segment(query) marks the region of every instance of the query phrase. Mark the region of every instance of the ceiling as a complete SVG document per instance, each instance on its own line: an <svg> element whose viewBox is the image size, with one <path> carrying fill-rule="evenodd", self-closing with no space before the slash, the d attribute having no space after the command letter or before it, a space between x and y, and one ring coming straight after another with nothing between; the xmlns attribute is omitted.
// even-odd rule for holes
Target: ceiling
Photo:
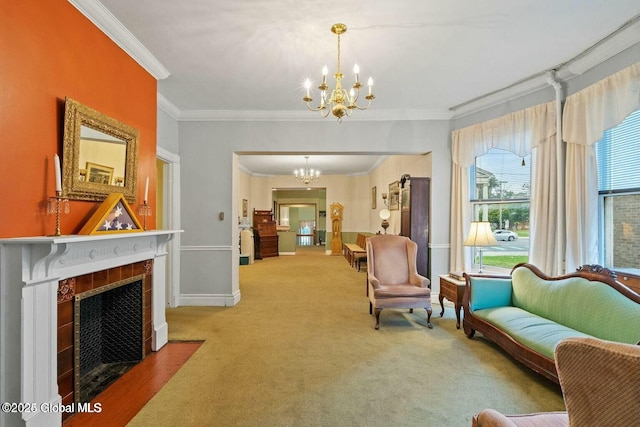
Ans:
<svg viewBox="0 0 640 427"><path fill-rule="evenodd" d="M327 1L321 2L286 0L99 0L69 0L81 10L104 5L107 18L125 27L111 33L125 33L124 37L139 43L152 64L146 68L157 77L160 97L180 121L195 117L240 119L244 118L306 120L319 114L307 111L302 99L304 78L310 78L316 88L325 64L329 67L329 85L333 87L337 50L337 37L329 31L334 23L342 22L349 28L341 38L341 60L345 85L350 86L353 80L352 67L355 62L360 66L361 81L372 75L376 98L368 112L358 111L345 120L435 118L445 119L461 113L467 102L537 76L544 80L547 69L571 71L565 64L640 15L640 2L636 0L482 0L373 0ZM240 164L245 170L258 175L289 173L304 162L303 154L294 157L268 156L240 156ZM327 165L344 164L349 173L365 173L381 159L376 156L348 156L343 161L333 157ZM310 163L316 161L319 169L330 170L318 156L311 156ZM640 42L638 31L627 44ZM358 166L349 162L357 158ZM335 173L346 172L336 167Z"/></svg>

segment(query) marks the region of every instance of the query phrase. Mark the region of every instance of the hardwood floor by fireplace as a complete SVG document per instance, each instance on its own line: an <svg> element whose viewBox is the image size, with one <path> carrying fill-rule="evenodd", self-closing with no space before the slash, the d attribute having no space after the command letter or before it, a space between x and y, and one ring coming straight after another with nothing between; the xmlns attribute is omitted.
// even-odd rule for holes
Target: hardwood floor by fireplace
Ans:
<svg viewBox="0 0 640 427"><path fill-rule="evenodd" d="M127 372L92 401L91 408L96 408L96 403L100 403L101 413L78 413L64 421L63 427L100 426L107 426L112 427L125 426L180 368L200 346L202 342L198 341L188 342L170 342L157 352L151 354Z"/></svg>

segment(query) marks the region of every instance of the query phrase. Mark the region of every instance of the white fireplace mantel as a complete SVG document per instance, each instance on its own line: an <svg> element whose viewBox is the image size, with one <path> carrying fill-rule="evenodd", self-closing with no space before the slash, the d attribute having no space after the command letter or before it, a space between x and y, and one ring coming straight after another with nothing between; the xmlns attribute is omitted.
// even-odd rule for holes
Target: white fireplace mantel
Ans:
<svg viewBox="0 0 640 427"><path fill-rule="evenodd" d="M152 350L159 350L168 340L168 328L165 316L165 296L167 244L178 231L157 230L151 231L94 236L80 235L0 239L0 379L0 403L5 402L20 404L22 412L0 412L0 426L56 426L62 423L62 412L48 409L61 406L61 397L58 392L57 377L57 296L58 282L64 279L146 260L153 259Z"/></svg>

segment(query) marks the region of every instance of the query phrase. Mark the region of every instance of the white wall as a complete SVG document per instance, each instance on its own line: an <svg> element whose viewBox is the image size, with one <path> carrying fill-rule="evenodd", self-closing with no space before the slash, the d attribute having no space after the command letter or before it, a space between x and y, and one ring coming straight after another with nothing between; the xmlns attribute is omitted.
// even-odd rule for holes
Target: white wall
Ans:
<svg viewBox="0 0 640 427"><path fill-rule="evenodd" d="M162 205L155 205L158 211L162 210L162 226L167 229L180 230L181 226L180 177L179 138L178 121L170 114L158 107L157 112L157 158L163 160L162 182L156 180L157 190L156 194L161 195ZM166 264L167 290L166 301L170 307L179 306L181 254L180 256L181 240L179 232L169 244Z"/></svg>
<svg viewBox="0 0 640 427"><path fill-rule="evenodd" d="M179 144L178 121L159 107L157 110L157 146L175 154L179 154Z"/></svg>
<svg viewBox="0 0 640 427"><path fill-rule="evenodd" d="M370 187L376 186L376 209L370 210L370 221L372 225L371 232L383 231L379 214L381 210L386 208L383 202L382 195L385 192L389 198L389 185L395 181L399 181L402 175L407 174L416 177L432 177L431 164L431 153L426 154L390 156L373 171L370 176ZM388 234L400 234L400 210L391 210L391 216L388 220L389 224L387 231Z"/></svg>
<svg viewBox="0 0 640 427"><path fill-rule="evenodd" d="M234 171L235 153L269 153L288 152L318 154L328 153L371 154L422 154L430 152L433 160L432 173L434 185L445 191L434 191L433 198L432 223L439 224L433 234L432 245L448 248L450 168L451 157L449 121L344 122L340 125L332 121L294 122L190 122L179 122L181 170L182 226L181 305L232 305L240 300L237 254L238 248L237 214L240 208L238 194L245 191L240 176L242 172ZM335 177L326 176L327 204L337 201L345 205L344 231L364 229L359 222L371 215L370 202L371 181L367 176ZM270 191L284 176L251 183L250 211L255 207L272 206ZM432 270L434 275L448 270L448 249L441 255L432 254ZM408 170L399 169L394 171L398 178ZM220 212L226 213L223 221L217 218ZM367 228L377 230L376 225L369 223ZM345 178L354 185L344 185ZM287 181L287 187L294 187ZM347 205L354 207L347 211Z"/></svg>

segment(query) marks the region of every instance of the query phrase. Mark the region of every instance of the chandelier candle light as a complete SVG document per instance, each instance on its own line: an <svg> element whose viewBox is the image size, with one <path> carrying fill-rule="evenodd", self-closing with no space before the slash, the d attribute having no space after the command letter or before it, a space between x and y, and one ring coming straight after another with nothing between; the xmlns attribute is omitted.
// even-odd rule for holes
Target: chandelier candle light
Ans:
<svg viewBox="0 0 640 427"><path fill-rule="evenodd" d="M143 217L143 228L146 232L147 229L146 224L146 218L152 214L151 206L148 203L149 180L149 176L146 177L145 189L144 194L143 205L139 206L138 215Z"/></svg>
<svg viewBox="0 0 640 427"><path fill-rule="evenodd" d="M318 88L320 91L320 105L315 108L309 104L313 100L310 93L311 81L307 78L304 84L307 93L303 99L306 103L309 110L314 111L320 111L322 117L327 117L330 112L341 122L344 116L350 117L354 109L365 110L370 106L371 100L375 98L372 92L373 79L370 76L367 82L368 88L368 93L364 98L369 101L366 106L362 107L357 104L360 89L362 85L359 80L359 68L356 63L353 69L355 76L355 81L351 89L348 91L342 87L342 80L343 76L340 66L340 35L347 31L347 25L338 22L331 27L332 32L337 35L338 40L337 49L337 69L335 74L336 84L334 89L330 91L327 82L328 69L326 65L323 68L322 84Z"/></svg>
<svg viewBox="0 0 640 427"><path fill-rule="evenodd" d="M55 187L55 196L49 198L47 213L56 215L56 223L54 236L61 236L60 219L62 213L69 214L69 199L62 197L62 184L60 160L58 154L54 154Z"/></svg>
<svg viewBox="0 0 640 427"><path fill-rule="evenodd" d="M294 170L294 177L302 182L307 185L312 182L319 179L320 175L320 170L309 169L308 162L309 156L305 156L306 164L304 168Z"/></svg>

